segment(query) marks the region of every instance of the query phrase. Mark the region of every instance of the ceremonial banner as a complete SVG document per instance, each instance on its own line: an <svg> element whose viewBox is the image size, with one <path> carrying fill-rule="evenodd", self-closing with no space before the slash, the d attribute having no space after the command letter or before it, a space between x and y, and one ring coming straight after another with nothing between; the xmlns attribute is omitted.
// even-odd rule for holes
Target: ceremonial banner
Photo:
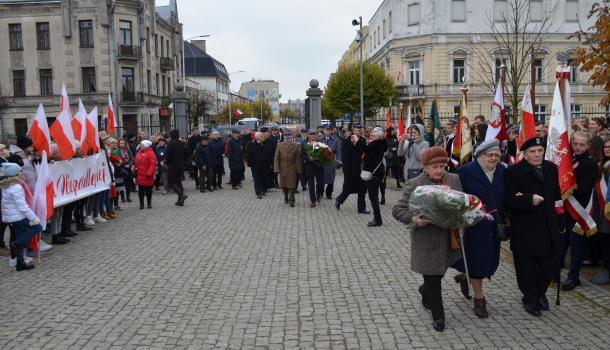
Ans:
<svg viewBox="0 0 610 350"><path fill-rule="evenodd" d="M504 98L502 86L502 82L499 81L495 96L492 105L491 112L491 116L489 120L489 126L487 130L485 140L488 140L496 138L501 142L507 139L506 117L504 105Z"/></svg>
<svg viewBox="0 0 610 350"><path fill-rule="evenodd" d="M85 158L76 158L65 161L60 161L49 164L49 169L53 183L54 193L54 207L56 208L81 199L110 188L111 180L107 159L104 151Z"/></svg>

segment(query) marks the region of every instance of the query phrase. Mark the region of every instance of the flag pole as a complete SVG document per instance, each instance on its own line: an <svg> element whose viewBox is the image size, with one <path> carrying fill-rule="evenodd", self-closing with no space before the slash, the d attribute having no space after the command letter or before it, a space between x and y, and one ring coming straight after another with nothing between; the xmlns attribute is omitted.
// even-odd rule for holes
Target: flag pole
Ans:
<svg viewBox="0 0 610 350"><path fill-rule="evenodd" d="M530 71L531 69L530 76L530 98L532 102L534 109L536 104L535 100L536 86L536 75L535 58L535 54L534 47L532 46Z"/></svg>

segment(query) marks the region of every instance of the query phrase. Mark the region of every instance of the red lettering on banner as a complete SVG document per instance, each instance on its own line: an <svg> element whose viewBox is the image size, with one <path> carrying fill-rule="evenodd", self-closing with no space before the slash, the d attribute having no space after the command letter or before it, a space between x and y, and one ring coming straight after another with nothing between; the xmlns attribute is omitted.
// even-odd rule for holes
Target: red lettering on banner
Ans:
<svg viewBox="0 0 610 350"><path fill-rule="evenodd" d="M106 173L103 168L95 172L90 168L88 168L86 174L82 177L78 179L71 179L70 174L63 174L58 177L55 188L59 189L59 194L62 196L72 194L76 195L78 191L91 187L95 188L98 182L105 183L106 179Z"/></svg>

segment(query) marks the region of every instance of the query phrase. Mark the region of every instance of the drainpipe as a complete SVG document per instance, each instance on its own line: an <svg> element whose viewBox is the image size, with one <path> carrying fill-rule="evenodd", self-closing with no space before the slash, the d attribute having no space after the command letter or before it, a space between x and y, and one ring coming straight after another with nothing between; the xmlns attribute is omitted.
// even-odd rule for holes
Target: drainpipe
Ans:
<svg viewBox="0 0 610 350"><path fill-rule="evenodd" d="M144 4L143 0L140 0L138 4L137 12L138 10L137 18L138 38L138 42L141 49L142 36L143 34L142 32L141 23L143 23L142 16L142 12L144 8ZM143 85L144 81L143 76L143 58L138 60L139 71L140 89L141 92L143 97L143 90L144 92ZM148 119L146 124L148 125L148 135L151 135L151 125L150 114L148 110L148 106L146 106ZM142 111L142 104L138 102L138 116Z"/></svg>
<svg viewBox="0 0 610 350"><path fill-rule="evenodd" d="M116 5L116 0L112 0L110 10L110 33L111 41L109 39L110 51L112 55L111 64L111 69L113 73L114 79L114 101L117 102L117 106L119 106L117 109L119 112L116 118L117 124L120 129L122 126L122 108L120 107L120 100L118 90L118 80L117 55L117 51L115 33L115 24L114 13Z"/></svg>

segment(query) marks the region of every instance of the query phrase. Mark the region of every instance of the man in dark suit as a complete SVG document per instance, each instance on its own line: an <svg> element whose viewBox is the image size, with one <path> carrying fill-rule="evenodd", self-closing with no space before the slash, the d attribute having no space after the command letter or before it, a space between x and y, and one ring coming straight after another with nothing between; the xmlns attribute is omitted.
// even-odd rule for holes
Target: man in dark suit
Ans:
<svg viewBox="0 0 610 350"><path fill-rule="evenodd" d="M240 141L240 134L239 130L232 130L232 138L228 141L227 150L227 154L230 172L230 182L234 190L241 187L241 183L244 179L244 172L245 168L244 163L244 147Z"/></svg>
<svg viewBox="0 0 610 350"><path fill-rule="evenodd" d="M183 206L185 201L188 196L184 194L182 183L183 176L187 160L190 161L190 157L189 150L186 143L179 139L179 130L175 129L170 131L170 140L167 147L167 151L166 162L168 170L168 187L174 190L174 191L178 196L178 200L175 204L179 206Z"/></svg>
<svg viewBox="0 0 610 350"><path fill-rule="evenodd" d="M300 144L300 152L303 164L303 172L307 180L309 190L310 204L310 208L316 207L316 202L320 202L324 191L323 174L323 168L315 163L312 158L308 156L306 149L306 145L315 142L318 136L316 129L309 129L308 134L308 140Z"/></svg>
<svg viewBox="0 0 610 350"><path fill-rule="evenodd" d="M507 169L505 176L505 203L512 216L511 227L512 236L510 245L513 255L518 286L523 295L522 301L525 309L530 315L541 316L541 310L546 311L550 307L545 294L552 279L558 274L559 264L560 237L559 233L563 228L561 214L563 210L557 167L551 162L544 160L543 138L536 137L526 141L520 149L524 155L524 160Z"/></svg>

